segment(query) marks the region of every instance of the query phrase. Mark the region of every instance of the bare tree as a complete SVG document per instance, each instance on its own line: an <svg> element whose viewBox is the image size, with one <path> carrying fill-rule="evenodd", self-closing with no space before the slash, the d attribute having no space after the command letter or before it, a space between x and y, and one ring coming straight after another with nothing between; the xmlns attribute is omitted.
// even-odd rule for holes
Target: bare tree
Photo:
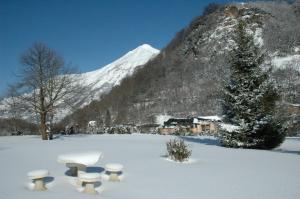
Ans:
<svg viewBox="0 0 300 199"><path fill-rule="evenodd" d="M71 105L77 102L74 97L80 90L80 86L76 83L75 75L68 75L72 72L69 66L65 65L63 58L58 55L54 50L41 43L36 43L23 54L21 58L21 62L23 67L20 73L21 80L17 85L18 96L19 100L18 101L25 105L34 113L38 116L39 130L43 140L50 138L47 132L49 132L48 122L51 123L57 107L63 104L67 104Z"/></svg>

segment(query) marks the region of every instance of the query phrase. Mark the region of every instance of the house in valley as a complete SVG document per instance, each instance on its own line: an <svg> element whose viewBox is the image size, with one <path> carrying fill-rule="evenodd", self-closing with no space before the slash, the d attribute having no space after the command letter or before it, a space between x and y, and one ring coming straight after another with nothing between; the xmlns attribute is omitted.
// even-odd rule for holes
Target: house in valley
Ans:
<svg viewBox="0 0 300 199"><path fill-rule="evenodd" d="M212 135L216 133L217 131L217 125L220 121L221 123L221 118L217 116L198 116L200 117L182 118L171 118L165 122L164 121L164 125L160 128L158 130L160 134L165 134L163 135L172 134L181 134L188 135L186 134L192 135L207 134Z"/></svg>

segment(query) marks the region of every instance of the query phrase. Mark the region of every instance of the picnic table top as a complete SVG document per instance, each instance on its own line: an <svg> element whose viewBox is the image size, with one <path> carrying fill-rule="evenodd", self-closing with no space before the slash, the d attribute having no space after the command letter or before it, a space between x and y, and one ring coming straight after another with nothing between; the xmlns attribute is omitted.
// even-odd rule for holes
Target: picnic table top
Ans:
<svg viewBox="0 0 300 199"><path fill-rule="evenodd" d="M97 163L100 158L102 158L102 152L98 151L94 151L90 152L86 152L74 153L63 154L58 156L57 161L60 163L71 163L80 164L88 166L91 166Z"/></svg>

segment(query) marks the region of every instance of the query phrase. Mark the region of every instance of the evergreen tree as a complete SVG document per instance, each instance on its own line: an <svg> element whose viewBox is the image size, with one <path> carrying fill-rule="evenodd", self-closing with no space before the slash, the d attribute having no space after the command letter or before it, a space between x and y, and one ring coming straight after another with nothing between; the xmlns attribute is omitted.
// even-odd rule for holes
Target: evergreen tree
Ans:
<svg viewBox="0 0 300 199"><path fill-rule="evenodd" d="M105 125L106 127L110 127L111 125L111 115L109 109L106 110L105 121Z"/></svg>
<svg viewBox="0 0 300 199"><path fill-rule="evenodd" d="M239 21L234 39L236 45L230 54L230 74L229 81L224 84L223 95L223 104L224 121L237 126L238 128L230 132L226 129L221 130L220 138L223 145L229 147L255 148L266 149L274 148L283 142L285 135L284 130L274 117L275 103L279 96L274 86L273 82L269 77L268 71L263 71L261 67L264 60L264 55L260 51L259 47L255 45L253 36L247 33L246 28L246 23L243 21Z"/></svg>

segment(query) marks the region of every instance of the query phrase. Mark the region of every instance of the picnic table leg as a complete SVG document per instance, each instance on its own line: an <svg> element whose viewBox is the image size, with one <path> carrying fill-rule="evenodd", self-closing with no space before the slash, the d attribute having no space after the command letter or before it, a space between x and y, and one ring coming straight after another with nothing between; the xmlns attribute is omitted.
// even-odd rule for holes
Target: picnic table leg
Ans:
<svg viewBox="0 0 300 199"><path fill-rule="evenodd" d="M81 172L82 173L86 173L86 166L81 164L78 164L77 167L77 176L78 178ZM77 180L77 184L78 186L82 186L83 182L82 184L82 181L79 180L79 178Z"/></svg>
<svg viewBox="0 0 300 199"><path fill-rule="evenodd" d="M66 163L66 165L69 169L69 171L68 171L70 176L77 176L78 171L77 164L71 163Z"/></svg>
<svg viewBox="0 0 300 199"><path fill-rule="evenodd" d="M120 181L119 177L117 172L110 172L109 179L111 181Z"/></svg>
<svg viewBox="0 0 300 199"><path fill-rule="evenodd" d="M74 177L78 176L78 172L85 172L86 170L86 166L82 164L72 163L67 163L66 166L69 167L69 171L71 176L76 176Z"/></svg>
<svg viewBox="0 0 300 199"><path fill-rule="evenodd" d="M46 189L46 188L44 184L43 178L37 178L39 179L35 179L34 182L35 183L34 190L41 191L47 190Z"/></svg>
<svg viewBox="0 0 300 199"><path fill-rule="evenodd" d="M97 193L94 187L94 182L85 182L85 187L83 191L85 193L93 194L97 194Z"/></svg>
<svg viewBox="0 0 300 199"><path fill-rule="evenodd" d="M73 167L70 167L70 175L73 176L77 176L78 170L79 169L75 166L71 166Z"/></svg>
<svg viewBox="0 0 300 199"><path fill-rule="evenodd" d="M85 173L86 171L86 166L81 164L78 164L77 169L78 169L77 172L81 172Z"/></svg>

